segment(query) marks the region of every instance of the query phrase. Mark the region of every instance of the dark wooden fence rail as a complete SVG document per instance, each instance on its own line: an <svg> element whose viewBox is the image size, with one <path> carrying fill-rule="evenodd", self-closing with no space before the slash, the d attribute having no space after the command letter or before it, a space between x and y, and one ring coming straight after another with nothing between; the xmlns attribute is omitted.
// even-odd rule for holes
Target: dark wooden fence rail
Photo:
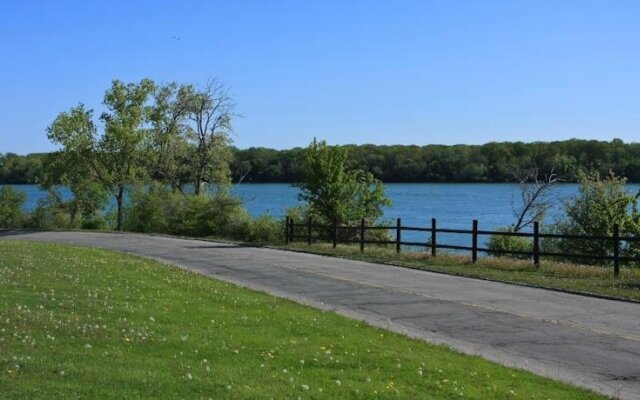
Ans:
<svg viewBox="0 0 640 400"><path fill-rule="evenodd" d="M334 248L340 243L359 243L361 253L365 251L365 244L376 244L395 245L396 252L400 253L403 246L425 247L430 250L433 257L437 256L437 249L445 249L463 251L470 251L473 263L477 261L479 252L487 253L525 256L531 258L537 267L540 263L541 257L559 257L573 259L592 259L612 261L614 276L619 276L620 262L640 262L640 257L628 257L620 256L621 242L640 242L640 237L620 237L618 224L614 225L613 236L568 235L548 233L541 233L537 222L534 223L532 232L516 232L480 230L478 220L473 220L471 230L438 228L436 219L432 218L430 227L421 227L403 226L400 217L396 221L395 226L386 226L366 225L365 220L361 220L359 226L341 226L336 221L331 225L316 224L311 218L304 223L296 223L288 216L285 221L285 240L287 244L293 242L297 239L306 241L309 246L315 241L322 240L331 241ZM540 246L540 240L545 238L552 239L565 239L611 241L611 255L606 256L570 253L542 252ZM531 251L525 251L490 249L478 246L478 236L493 235L532 238ZM465 246L446 244L441 244L438 240L438 233L471 235L471 246ZM395 231L395 240L367 240L365 233L373 230L382 230ZM402 240L402 231L424 232L430 234L430 240L423 242L410 242ZM359 239L341 239L339 231L350 231L358 234L350 236ZM330 237L319 235L313 236L313 228L332 233ZM304 234L295 235L295 228L304 228Z"/></svg>

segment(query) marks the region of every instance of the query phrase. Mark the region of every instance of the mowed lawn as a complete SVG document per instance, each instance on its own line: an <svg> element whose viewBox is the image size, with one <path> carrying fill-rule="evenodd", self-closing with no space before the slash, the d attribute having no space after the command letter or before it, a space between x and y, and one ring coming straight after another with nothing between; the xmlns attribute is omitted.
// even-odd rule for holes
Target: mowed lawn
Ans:
<svg viewBox="0 0 640 400"><path fill-rule="evenodd" d="M359 322L187 272L165 264L115 252L52 244L0 241L0 398L257 398L386 398L581 399L600 398L595 394L525 372L496 365L487 361L374 328Z"/></svg>

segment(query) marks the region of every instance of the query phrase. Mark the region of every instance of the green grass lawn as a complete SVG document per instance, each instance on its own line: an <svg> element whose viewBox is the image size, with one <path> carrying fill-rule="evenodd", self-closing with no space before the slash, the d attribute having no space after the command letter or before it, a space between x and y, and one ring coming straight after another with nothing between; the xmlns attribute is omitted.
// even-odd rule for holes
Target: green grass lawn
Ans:
<svg viewBox="0 0 640 400"><path fill-rule="evenodd" d="M636 265L621 268L619 278L613 278L613 267L591 266L545 261L537 268L530 260L521 260L505 257L500 258L486 257L480 258L477 263L472 263L469 256L458 256L450 254L442 254L434 258L424 252L405 252L397 255L395 248L372 247L365 248L365 253L360 253L359 246L341 245L334 249L331 244L319 243L310 246L299 242L280 247L318 254L337 256L359 260L386 263L413 268L438 272L442 272L464 276L489 279L511 283L525 284L590 293L626 299L640 300L640 268Z"/></svg>
<svg viewBox="0 0 640 400"><path fill-rule="evenodd" d="M374 328L359 322L194 274L160 263L119 253L70 246L0 240L0 398L127 398L150 397L175 398L378 398L583 399L600 398L595 394L525 372L496 365L490 362Z"/></svg>

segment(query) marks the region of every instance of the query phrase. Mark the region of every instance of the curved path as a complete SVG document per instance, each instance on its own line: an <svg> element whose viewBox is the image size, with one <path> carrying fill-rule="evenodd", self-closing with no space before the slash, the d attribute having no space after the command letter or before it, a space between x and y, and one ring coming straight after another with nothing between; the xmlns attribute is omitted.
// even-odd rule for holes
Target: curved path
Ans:
<svg viewBox="0 0 640 400"><path fill-rule="evenodd" d="M49 241L89 246L122 251L162 260L199 273L367 321L372 324L433 342L446 344L465 353L478 355L505 365L522 368L546 376L568 382L619 398L640 399L640 304L612 301L518 286L363 262L269 249L247 247L211 242L142 235L77 232L52 232L48 233L3 233L0 239Z"/></svg>

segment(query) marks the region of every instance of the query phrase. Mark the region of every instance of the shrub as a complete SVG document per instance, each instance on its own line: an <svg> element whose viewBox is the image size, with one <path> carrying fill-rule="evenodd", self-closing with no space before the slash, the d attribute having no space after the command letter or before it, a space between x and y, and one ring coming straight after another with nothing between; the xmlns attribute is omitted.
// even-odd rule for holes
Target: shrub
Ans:
<svg viewBox="0 0 640 400"><path fill-rule="evenodd" d="M500 235L494 235L496 234L490 236L488 243L489 255L500 257L509 257L521 259L527 259L531 256L520 254L502 254L496 251L517 251L532 252L532 244L531 239L524 237ZM503 232L514 232L512 227L507 228L499 228L496 230Z"/></svg>
<svg viewBox="0 0 640 400"><path fill-rule="evenodd" d="M248 239L250 241L260 243L279 243L283 241L284 227L283 222L268 214L264 214L252 220L250 226L250 235Z"/></svg>
<svg viewBox="0 0 640 400"><path fill-rule="evenodd" d="M26 222L26 227L33 229L47 230L60 229L68 229L77 227L80 225L76 221L72 219L70 214L65 208L63 203L58 203L55 199L49 196L47 198L41 199L35 209L31 211Z"/></svg>
<svg viewBox="0 0 640 400"><path fill-rule="evenodd" d="M597 173L581 177L579 192L576 196L565 201L565 218L556 222L555 229L560 233L570 235L605 236L612 236L615 223L619 226L620 236L636 236L640 231L640 212L638 208L638 195L633 195L627 192L625 188L626 179L618 177L612 173L603 179ZM612 254L612 245L610 240L587 240L561 239L556 242L559 251L567 253L578 253L599 256L607 256ZM634 256L640 253L640 249L627 245L622 250L623 255Z"/></svg>
<svg viewBox="0 0 640 400"><path fill-rule="evenodd" d="M93 230L106 230L108 226L107 227L107 223L104 218L96 216L94 217L85 219L84 217L82 220L81 227L82 229Z"/></svg>
<svg viewBox="0 0 640 400"><path fill-rule="evenodd" d="M180 227L180 231L176 233L193 236L205 236L224 237L234 239L245 239L249 236L250 230L250 217L243 207L241 202L238 198L230 196L226 194L214 194L205 196L203 195L198 196L192 195L186 196L186 207L176 215L180 217L180 221L173 219L175 225Z"/></svg>
<svg viewBox="0 0 640 400"><path fill-rule="evenodd" d="M176 217L185 206L185 201L184 196L178 193L174 193L167 189L164 185L158 184L153 184L149 187L136 187L131 191L129 200L124 212L125 216L124 226L125 230L140 232L167 233L171 233L176 227L171 227L171 221Z"/></svg>
<svg viewBox="0 0 640 400"><path fill-rule="evenodd" d="M199 237L211 236L242 240L248 240L251 233L250 218L239 199L224 193L218 193L203 195L182 194L171 190L163 185L156 184L146 188L138 188L132 191L129 203L125 210L125 229L133 231L174 234Z"/></svg>
<svg viewBox="0 0 640 400"><path fill-rule="evenodd" d="M11 186L4 186L0 191L0 228L18 228L23 226L24 222L24 214L22 209L27 198L25 193L17 190Z"/></svg>

